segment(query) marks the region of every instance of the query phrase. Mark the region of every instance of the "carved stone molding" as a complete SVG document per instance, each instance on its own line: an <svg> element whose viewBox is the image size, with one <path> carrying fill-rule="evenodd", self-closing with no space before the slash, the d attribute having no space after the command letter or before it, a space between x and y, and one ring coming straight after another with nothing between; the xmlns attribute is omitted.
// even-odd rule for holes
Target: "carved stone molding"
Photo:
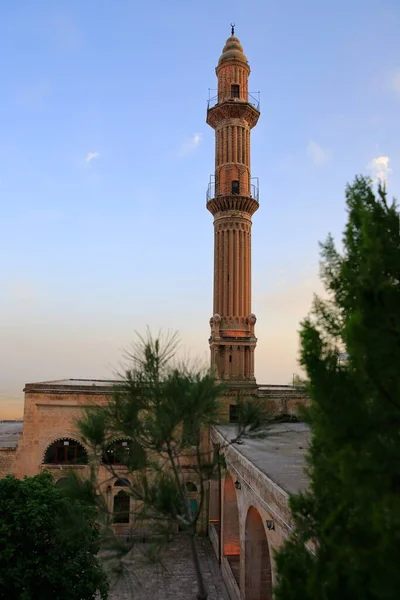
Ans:
<svg viewBox="0 0 400 600"><path fill-rule="evenodd" d="M231 210L235 210L247 213L250 217L258 210L259 206L258 202L255 199L248 196L226 195L222 196L218 196L208 201L206 207L215 216L219 213Z"/></svg>
<svg viewBox="0 0 400 600"><path fill-rule="evenodd" d="M236 102L228 101L216 105L208 110L207 115L207 123L214 129L220 125L220 123L226 119L239 119L245 121L250 129L254 127L257 123L260 115L259 111L251 104L247 102Z"/></svg>
<svg viewBox="0 0 400 600"><path fill-rule="evenodd" d="M227 231L231 230L244 231L250 234L251 228L251 223L243 221L238 221L226 220L224 217L224 219L214 221L215 228L215 232ZM225 217L225 213L224 216Z"/></svg>

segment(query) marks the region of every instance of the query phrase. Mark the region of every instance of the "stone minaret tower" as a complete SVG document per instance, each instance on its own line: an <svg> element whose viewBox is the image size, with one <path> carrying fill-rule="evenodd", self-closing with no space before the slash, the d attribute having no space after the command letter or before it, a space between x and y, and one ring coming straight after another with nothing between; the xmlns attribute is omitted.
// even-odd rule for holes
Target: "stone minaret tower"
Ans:
<svg viewBox="0 0 400 600"><path fill-rule="evenodd" d="M257 340L254 331L256 317L251 311L251 217L258 208L258 187L252 183L250 169L250 131L256 125L260 114L258 101L250 96L248 91L249 65L238 38L234 36L234 29L232 25L232 34L226 43L216 69L218 80L218 95L209 101L207 113L207 122L215 131L215 174L211 179L207 195L207 208L214 217L214 297L213 316L210 321L211 329L210 345L211 351L211 362L218 379L229 382L229 387L254 391L256 387L254 372L254 352Z"/></svg>

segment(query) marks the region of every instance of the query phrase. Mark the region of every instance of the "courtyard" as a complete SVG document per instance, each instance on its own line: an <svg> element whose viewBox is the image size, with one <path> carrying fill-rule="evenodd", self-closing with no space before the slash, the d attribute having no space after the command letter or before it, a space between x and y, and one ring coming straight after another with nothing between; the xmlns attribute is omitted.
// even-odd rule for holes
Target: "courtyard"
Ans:
<svg viewBox="0 0 400 600"><path fill-rule="evenodd" d="M197 582L188 538L183 534L177 536L167 547L163 553L160 563L149 563L144 557L144 545L139 544L124 562L124 568L110 588L109 600L195 600L197 592ZM208 600L230 600L224 585L218 563L208 538L198 537L197 542L200 561L208 594Z"/></svg>

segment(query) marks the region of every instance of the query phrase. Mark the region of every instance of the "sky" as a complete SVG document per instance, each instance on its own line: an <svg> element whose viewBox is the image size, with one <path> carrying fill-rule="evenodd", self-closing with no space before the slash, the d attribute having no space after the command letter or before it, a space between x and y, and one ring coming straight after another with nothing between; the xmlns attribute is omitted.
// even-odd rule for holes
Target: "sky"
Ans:
<svg viewBox="0 0 400 600"><path fill-rule="evenodd" d="M260 180L260 206L253 218L253 310L257 317L256 377L259 383L289 383L298 370L298 325L310 309L313 294L322 292L318 276L319 243L331 232L339 244L346 217L344 187L359 173L387 179L389 196L400 196L400 3L396 0L337 0L329 3L318 0L201 0L148 0L144 3L133 0L6 0L0 3L0 206L0 418L22 417L24 383L65 378L110 378L121 365L124 352L139 331L179 330L183 353L208 362L209 319L212 315L213 248L212 217L205 207L205 193L214 165L214 132L205 123L207 97L216 87L215 67L233 22L251 66L250 92L261 92L261 119L252 133L252 174Z"/></svg>

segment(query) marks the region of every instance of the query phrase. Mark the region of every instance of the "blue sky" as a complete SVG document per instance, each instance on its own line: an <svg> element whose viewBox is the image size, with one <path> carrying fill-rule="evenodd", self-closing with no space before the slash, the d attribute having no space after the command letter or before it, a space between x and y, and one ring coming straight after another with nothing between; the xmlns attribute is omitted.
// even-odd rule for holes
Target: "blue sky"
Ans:
<svg viewBox="0 0 400 600"><path fill-rule="evenodd" d="M109 377L119 365L123 351L138 330L179 329L184 351L207 361L212 298L213 235L212 218L205 208L205 191L214 163L214 136L204 121L208 88L216 88L215 67L233 20L252 69L250 89L261 92L261 118L252 135L252 175L260 177L260 208L253 218L253 309L257 316L256 376L260 383L287 383L297 370L298 323L309 309L313 292L318 290L318 243L331 231L339 240L345 219L344 187L358 173L387 176L390 195L399 195L400 185L400 4L396 1L338 0L334 3L307 0L187 1L81 0L1 2L0 21L1 110L0 115L0 400L0 415L21 414L24 382L69 377Z"/></svg>

